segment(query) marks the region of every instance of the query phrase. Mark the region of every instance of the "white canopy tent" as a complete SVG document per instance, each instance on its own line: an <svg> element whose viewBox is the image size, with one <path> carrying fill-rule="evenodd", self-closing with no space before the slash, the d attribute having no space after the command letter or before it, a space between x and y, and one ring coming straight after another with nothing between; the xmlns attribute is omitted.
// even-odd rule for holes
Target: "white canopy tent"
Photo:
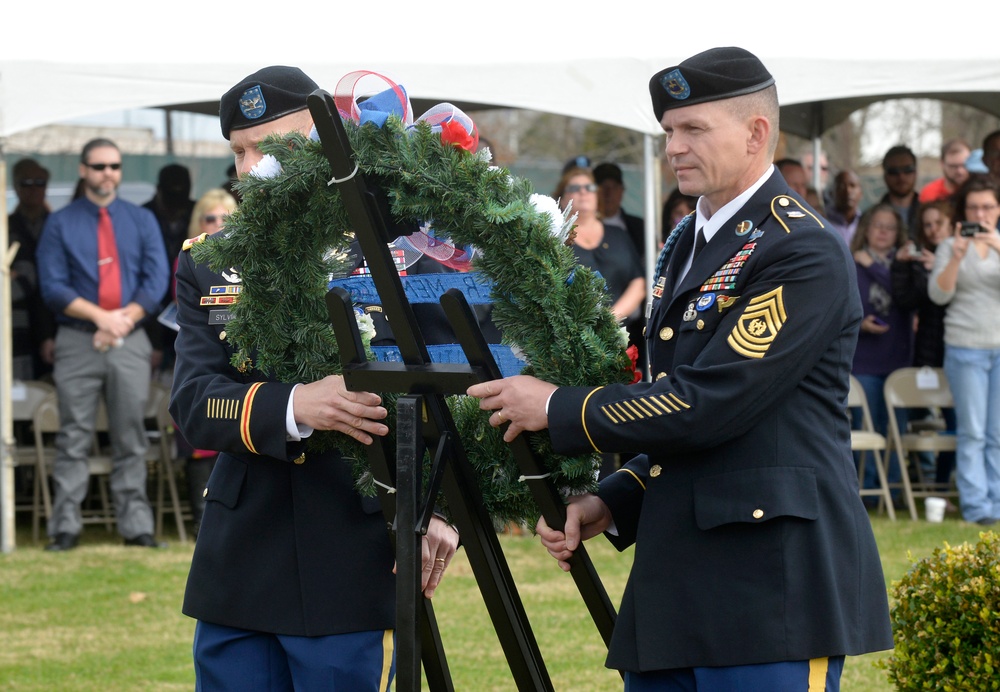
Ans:
<svg viewBox="0 0 1000 692"><path fill-rule="evenodd" d="M648 262L653 262L659 185L654 138L661 132L651 112L647 83L652 74L712 45L740 45L759 55L777 79L784 131L814 138L861 106L889 98L928 97L967 103L1000 116L1000 52L986 40L945 41L940 26L926 17L904 16L895 9L852 0L825 7L823 16L809 16L802 4L780 0L755 20L746 18L753 6L721 2L681 16L679 6L660 7L628 1L600 14L582 7L514 0L490 7L422 5L386 0L380 3L327 3L295 12L257 2L211 7L185 0L164 5L162 15L129 22L135 4L112 0L99 8L78 4L58 8L58 16L41 30L21 31L17 27L37 26L38 6L4 9L5 36L0 45L0 183L4 182L3 138L35 127L87 115L151 106L212 112L221 94L239 79L266 64L295 64L331 92L342 75L361 69L376 71L404 85L416 104L448 101L467 109L488 105L563 114L622 127L645 134L645 188ZM5 446L10 440L10 325L0 321L0 422ZM2 495L3 551L13 547L13 508L8 496ZM972 20L978 11L966 0L948 6L952 16ZM7 263L3 262L1 314L9 317ZM0 200L0 248L7 248L6 213ZM11 488L7 453L1 455L3 487Z"/></svg>

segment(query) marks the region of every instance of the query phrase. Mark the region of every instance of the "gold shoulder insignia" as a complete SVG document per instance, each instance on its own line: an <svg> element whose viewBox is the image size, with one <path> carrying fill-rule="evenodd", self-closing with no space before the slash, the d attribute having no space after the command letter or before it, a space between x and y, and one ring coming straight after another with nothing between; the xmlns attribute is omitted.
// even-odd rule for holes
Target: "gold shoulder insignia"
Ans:
<svg viewBox="0 0 1000 692"><path fill-rule="evenodd" d="M779 195L772 200L771 205L771 211L774 216L783 227L788 234L792 231L788 223L794 223L796 219L810 218L816 222L821 228L824 227L822 220L805 207L804 207L793 197L786 195Z"/></svg>
<svg viewBox="0 0 1000 692"><path fill-rule="evenodd" d="M182 251L187 251L191 249L194 245L203 241L208 237L209 233L203 233L195 237L185 240L182 246Z"/></svg>
<svg viewBox="0 0 1000 692"><path fill-rule="evenodd" d="M783 302L783 285L773 290L751 299L726 341L736 353L749 358L763 358L787 318Z"/></svg>

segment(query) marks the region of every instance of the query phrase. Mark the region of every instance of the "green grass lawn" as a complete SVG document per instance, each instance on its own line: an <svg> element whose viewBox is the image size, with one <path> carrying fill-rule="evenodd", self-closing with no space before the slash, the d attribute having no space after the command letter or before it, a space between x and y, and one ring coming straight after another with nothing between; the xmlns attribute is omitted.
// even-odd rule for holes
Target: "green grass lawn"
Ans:
<svg viewBox="0 0 1000 692"><path fill-rule="evenodd" d="M67 554L51 554L30 543L30 531L19 531L19 549L0 558L0 690L193 690L191 645L194 623L179 612L193 545L172 543L165 551L122 547L117 536L97 527L86 530L81 547ZM622 690L621 677L603 667L605 648L570 577L559 570L534 537L502 535L502 545L555 689L579 691ZM434 599L435 607L456 690L514 690L514 685L465 555L459 551ZM981 528L950 517L942 525L872 517L887 580L899 579L910 566L909 554L921 558L946 541L952 544L977 540ZM602 538L588 542L588 549L614 603L620 599L630 564L630 552L619 554ZM891 691L891 685L873 663L885 653L848 659L842 682L844 692Z"/></svg>

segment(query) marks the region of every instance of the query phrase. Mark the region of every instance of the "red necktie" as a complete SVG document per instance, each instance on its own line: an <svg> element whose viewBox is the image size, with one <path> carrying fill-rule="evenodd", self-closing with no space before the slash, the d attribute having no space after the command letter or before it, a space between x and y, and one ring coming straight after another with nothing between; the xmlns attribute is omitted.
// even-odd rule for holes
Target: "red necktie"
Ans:
<svg viewBox="0 0 1000 692"><path fill-rule="evenodd" d="M99 207L98 240L97 247L99 276L98 293L98 305L105 310L114 310L121 307L121 275L117 247L112 223L108 211L105 207Z"/></svg>

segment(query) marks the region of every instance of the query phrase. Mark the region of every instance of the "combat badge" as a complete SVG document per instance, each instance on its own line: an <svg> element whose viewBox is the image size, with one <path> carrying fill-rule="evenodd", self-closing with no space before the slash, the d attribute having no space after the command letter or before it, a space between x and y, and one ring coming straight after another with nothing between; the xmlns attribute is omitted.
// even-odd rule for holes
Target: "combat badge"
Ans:
<svg viewBox="0 0 1000 692"><path fill-rule="evenodd" d="M763 358L786 320L786 315L783 303L783 285L774 290L750 300L747 306L727 340L732 349L739 354L749 358Z"/></svg>

